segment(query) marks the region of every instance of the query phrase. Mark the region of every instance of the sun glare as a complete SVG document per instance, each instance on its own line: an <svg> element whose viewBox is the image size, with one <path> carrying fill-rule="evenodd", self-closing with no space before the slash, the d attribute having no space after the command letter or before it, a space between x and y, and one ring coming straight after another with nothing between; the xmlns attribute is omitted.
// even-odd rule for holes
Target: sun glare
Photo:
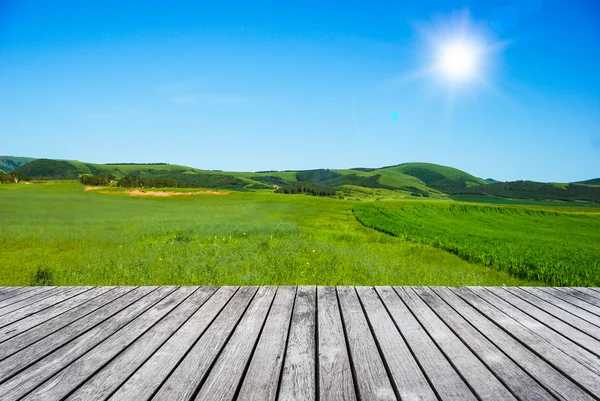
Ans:
<svg viewBox="0 0 600 401"><path fill-rule="evenodd" d="M457 40L443 44L439 50L438 68L444 77L453 81L464 81L474 77L477 73L478 61L478 51L475 46L463 40Z"/></svg>

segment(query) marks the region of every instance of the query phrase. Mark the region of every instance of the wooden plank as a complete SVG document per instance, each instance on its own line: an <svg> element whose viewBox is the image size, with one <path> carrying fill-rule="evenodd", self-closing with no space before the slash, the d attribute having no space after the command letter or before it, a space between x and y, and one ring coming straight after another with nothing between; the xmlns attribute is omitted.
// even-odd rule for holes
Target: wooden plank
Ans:
<svg viewBox="0 0 600 401"><path fill-rule="evenodd" d="M555 295L550 294L538 288L528 287L521 287L520 289L529 293L565 311L595 326L596 334L600 340L600 317L568 302Z"/></svg>
<svg viewBox="0 0 600 401"><path fill-rule="evenodd" d="M25 292L1 302L0 303L0 316L13 311L17 309L38 301L44 298L57 293L65 290L65 287L45 287L38 290Z"/></svg>
<svg viewBox="0 0 600 401"><path fill-rule="evenodd" d="M257 345L247 370L237 398L241 400L274 401L276 398L286 346L296 292L296 287L279 287L263 328Z"/></svg>
<svg viewBox="0 0 600 401"><path fill-rule="evenodd" d="M135 287L119 287L94 299L86 303L76 307L48 321L36 326L34 330L28 330L1 343L0 344L0 361L13 354L38 341L44 339L46 343L51 339L50 335L78 320L84 318L76 328L70 326L65 330L65 335L60 337L67 341L66 331L72 336L78 335L87 328L92 327L99 322L98 316L102 317L101 312L105 310L119 308L118 303L110 304L114 300L133 290ZM45 349L44 343L41 343L30 349L38 351ZM146 293L138 292L138 298ZM36 352L37 357L41 357L39 352ZM21 355L21 359L28 359ZM96 309L98 313L92 314ZM115 313L121 309L115 309ZM6 326L9 329L14 326Z"/></svg>
<svg viewBox="0 0 600 401"><path fill-rule="evenodd" d="M587 400L592 399L590 395L566 377L553 366L545 361L506 332L487 316L472 305L480 303L485 306L486 302L467 289L450 289L442 287L432 287L432 290L491 342L542 385L555 397L562 400ZM463 297L458 296L457 292L463 292Z"/></svg>
<svg viewBox="0 0 600 401"><path fill-rule="evenodd" d="M342 320L345 330L351 362L355 373L357 394L360 400L398 400L389 379L387 371L376 344L354 287L337 287L338 301L339 299Z"/></svg>
<svg viewBox="0 0 600 401"><path fill-rule="evenodd" d="M390 374L390 378L396 392L401 400L438 400L428 381L394 323L375 291L372 287L356 287L359 296L374 336Z"/></svg>
<svg viewBox="0 0 600 401"><path fill-rule="evenodd" d="M502 288L488 288L471 288L472 291L509 316L536 333L558 348L563 350L572 357L597 373L600 373L600 342L594 338L576 329L559 319L534 306Z"/></svg>
<svg viewBox="0 0 600 401"><path fill-rule="evenodd" d="M511 343L513 345L501 347L515 362L522 364L524 359L531 361L531 355L523 349L526 348L539 357L537 362L529 367L523 367L532 375L537 374L546 368L542 359L548 362L554 369L558 370L571 380L561 380L559 375L555 375L551 383L547 383L547 378L553 373L548 368L545 377L536 376L537 380L544 384L547 389L567 400L582 399L590 399L590 393L595 396L600 395L600 382L595 374L582 365L577 363L565 353L548 342L542 337L533 332L476 295L468 289L464 288L455 288L451 290L472 306L511 336L517 341L511 342L499 331L492 332L485 336L500 347L500 343ZM448 296L448 292L442 292L446 295L445 300ZM558 382L562 382L561 386L556 386Z"/></svg>
<svg viewBox="0 0 600 401"><path fill-rule="evenodd" d="M195 314L216 291L217 287L200 287L197 291L180 304L170 313L138 339L68 397L67 400L105 400L118 388L177 331L185 324L191 316ZM136 393L132 399L139 399ZM82 367L89 370L88 365Z"/></svg>
<svg viewBox="0 0 600 401"><path fill-rule="evenodd" d="M6 294L10 293L10 292L15 290L15 289L19 287L9 287L4 286L0 287L0 300Z"/></svg>
<svg viewBox="0 0 600 401"><path fill-rule="evenodd" d="M475 328L456 311L446 303L432 289L425 287L417 287L413 289L423 300L444 322L494 374L500 380L506 385L517 398L524 400L556 400L553 396L523 369L515 363L495 345ZM474 313L470 315L477 320L485 319L482 315Z"/></svg>
<svg viewBox="0 0 600 401"><path fill-rule="evenodd" d="M146 346L153 347L152 341L162 342L161 335L170 336L177 327L198 308L197 302L203 303L216 289L205 288L199 292L197 287L181 287L167 296L140 315L135 319L53 376L26 396L22 400L39 401L54 399L63 399L104 366L136 340L141 339L138 347L132 346L133 351L139 351ZM156 328L150 336L142 336L148 334L151 328ZM130 357L136 355L129 352L124 352ZM117 380L118 376L111 376L111 380ZM193 297L195 293L199 293L198 297ZM192 297L190 302L185 302Z"/></svg>
<svg viewBox="0 0 600 401"><path fill-rule="evenodd" d="M319 394L318 399L322 401L337 400L357 400L348 351L336 293L334 287L317 287L317 308L318 360L318 388Z"/></svg>
<svg viewBox="0 0 600 401"><path fill-rule="evenodd" d="M14 287L13 290L0 297L0 307L11 304L10 299L17 296L22 296L27 293L31 296L42 290L46 289L47 290L54 287Z"/></svg>
<svg viewBox="0 0 600 401"><path fill-rule="evenodd" d="M539 289L573 305L577 307L585 310L599 317L600 317L600 306L596 306L592 303L585 300L585 295L577 291L570 288L564 287L540 287Z"/></svg>
<svg viewBox="0 0 600 401"><path fill-rule="evenodd" d="M22 307L4 315L0 319L0 328L7 326L29 316L61 303L62 302L77 295L86 292L94 287L69 287L62 291L55 293L36 302Z"/></svg>
<svg viewBox="0 0 600 401"><path fill-rule="evenodd" d="M300 286L297 290L282 374L278 400L283 401L293 401L297 400L314 401L316 397L316 309L316 286Z"/></svg>
<svg viewBox="0 0 600 401"><path fill-rule="evenodd" d="M573 296L575 296L597 307L600 307L600 297L599 297L587 288L563 288L561 289Z"/></svg>
<svg viewBox="0 0 600 401"><path fill-rule="evenodd" d="M91 329L22 371L18 375L12 376L16 373L15 368L6 375L0 374L6 381L0 385L0 394L3 394L4 400L16 400L24 396L63 368L120 329L175 290L175 287L159 287L123 310ZM4 370L5 362L10 360L14 357L19 357L21 353L18 353L0 363L0 369Z"/></svg>
<svg viewBox="0 0 600 401"><path fill-rule="evenodd" d="M234 399L239 384L244 375L244 371L249 361L276 293L276 287L260 287L255 297L227 343L212 367L205 381L200 388L195 400L217 400L222 401Z"/></svg>
<svg viewBox="0 0 600 401"><path fill-rule="evenodd" d="M76 295L71 298L66 300L46 309L33 314L12 324L0 328L0 343L5 341L17 335L57 316L67 311L101 295L115 288L116 287L96 287L88 291Z"/></svg>
<svg viewBox="0 0 600 401"><path fill-rule="evenodd" d="M27 291L27 290L32 291L33 289L34 288L14 287L5 287L1 294L0 295L0 301L3 301L7 299L15 296L22 292Z"/></svg>
<svg viewBox="0 0 600 401"><path fill-rule="evenodd" d="M395 287L397 293L430 336L453 366L476 394L480 400L515 400L515 397L463 343L411 288Z"/></svg>
<svg viewBox="0 0 600 401"><path fill-rule="evenodd" d="M169 401L174 400L189 400L193 398L198 388L205 378L211 366L219 354L257 292L257 287L242 287L229 302L180 363L160 388L152 399ZM126 392L117 391L110 400L131 400ZM134 388L129 387L129 394L137 394Z"/></svg>
<svg viewBox="0 0 600 401"><path fill-rule="evenodd" d="M552 315L575 328L597 339L600 339L600 331L598 327L542 299L537 297L530 293L519 288L513 287L504 287L505 290L523 299L532 305Z"/></svg>
<svg viewBox="0 0 600 401"><path fill-rule="evenodd" d="M590 288L582 287L574 287L576 288L571 288L571 289L584 294L586 295L586 300L591 303L597 306L600 306L600 293L597 292Z"/></svg>
<svg viewBox="0 0 600 401"><path fill-rule="evenodd" d="M477 399L474 394L441 352L394 290L390 287L376 287L376 290L396 325L428 379L438 396L443 399L470 400Z"/></svg>
<svg viewBox="0 0 600 401"><path fill-rule="evenodd" d="M132 400L149 400L175 367L215 318L235 293L238 287L222 287L195 312L161 347L157 349L129 379L115 391L111 399ZM109 376L118 376L120 382L128 377L124 374L119 375L115 368L108 367L100 372L94 378L83 385L70 399L97 399L96 394L102 391L100 399L106 399L108 394L104 394L103 387L110 384L110 377L106 374L105 369L114 372ZM130 359L119 357L124 365L123 370L129 363Z"/></svg>

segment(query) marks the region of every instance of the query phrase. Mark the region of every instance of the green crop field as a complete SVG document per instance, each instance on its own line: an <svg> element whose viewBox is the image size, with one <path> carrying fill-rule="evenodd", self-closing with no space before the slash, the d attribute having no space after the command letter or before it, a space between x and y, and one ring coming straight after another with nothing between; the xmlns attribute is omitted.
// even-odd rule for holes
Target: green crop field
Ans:
<svg viewBox="0 0 600 401"><path fill-rule="evenodd" d="M178 195L165 197L131 196L118 189L104 194L99 191L84 191L82 184L72 183L21 184L0 185L0 285L244 285L307 284L332 285L533 285L541 282L516 278L503 271L467 262L459 257L431 245L412 242L365 227L353 216L352 207L362 202L298 195L275 194L271 192L231 192L222 194Z"/></svg>
<svg viewBox="0 0 600 401"><path fill-rule="evenodd" d="M355 205L353 210L356 216L364 225L416 243L433 246L457 255L470 262L503 270L514 276L560 286L600 286L600 212L590 209L586 212L561 209L546 210L539 208L458 204L442 202L402 202L404 203L368 204Z"/></svg>

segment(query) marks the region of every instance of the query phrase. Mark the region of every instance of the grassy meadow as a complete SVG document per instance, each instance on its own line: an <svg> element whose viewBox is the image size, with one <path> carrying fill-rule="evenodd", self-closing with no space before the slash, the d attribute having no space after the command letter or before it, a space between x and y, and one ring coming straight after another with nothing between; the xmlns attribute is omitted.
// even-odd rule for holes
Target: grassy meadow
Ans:
<svg viewBox="0 0 600 401"><path fill-rule="evenodd" d="M354 206L354 215L366 226L418 243L431 245L457 255L470 262L503 270L514 276L560 286L600 286L600 212L582 212L577 208L558 209L550 210L542 208L490 205L459 204L447 202L428 203L405 202L392 204L381 204L373 203Z"/></svg>
<svg viewBox="0 0 600 401"><path fill-rule="evenodd" d="M120 190L108 191L85 191L80 183L51 183L0 186L0 285L296 285L307 284L330 285L540 285L539 281L515 278L505 271L468 262L431 244L409 241L366 227L355 218L352 208L365 202L263 192L223 192L219 194L179 195L162 197L129 195ZM436 201L412 201L413 205L427 205Z"/></svg>

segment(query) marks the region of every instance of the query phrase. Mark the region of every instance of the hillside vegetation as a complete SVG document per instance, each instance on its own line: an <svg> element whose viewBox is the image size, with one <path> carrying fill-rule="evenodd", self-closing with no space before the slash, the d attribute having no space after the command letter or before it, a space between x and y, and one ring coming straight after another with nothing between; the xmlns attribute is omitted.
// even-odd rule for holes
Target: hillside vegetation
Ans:
<svg viewBox="0 0 600 401"><path fill-rule="evenodd" d="M380 168L322 169L295 171L229 172L214 170L203 170L185 166L162 163L148 164L125 163L119 164L95 164L76 161L37 159L15 170L23 177L56 180L73 180L83 175L99 175L112 176L126 185L145 187L154 183L174 182L178 187L195 187L236 190L274 190L280 187L287 187L281 192L290 193L302 192L313 194L344 196L354 199L388 199L421 198L450 200L450 196L462 195L474 197L490 197L491 202L494 198L556 200L569 202L580 201L600 203L600 186L592 185L596 180L590 180L584 184L554 184L526 181L500 182L478 178L461 170L450 167L427 163L407 163ZM315 184L318 190L304 191L308 186L296 186L300 182Z"/></svg>
<svg viewBox="0 0 600 401"><path fill-rule="evenodd" d="M363 204L354 206L353 211L358 220L366 226L411 241L436 247L457 255L470 262L503 270L517 277L540 281L557 286L600 286L600 213L566 213L521 207L499 206L485 206L443 203L405 202L396 204Z"/></svg>
<svg viewBox="0 0 600 401"><path fill-rule="evenodd" d="M0 156L0 172L9 173L30 162L34 160L34 158L24 157L4 156Z"/></svg>
<svg viewBox="0 0 600 401"><path fill-rule="evenodd" d="M574 184L581 184L596 185L600 185L600 178L594 178L596 179L592 179L584 181L577 182Z"/></svg>

